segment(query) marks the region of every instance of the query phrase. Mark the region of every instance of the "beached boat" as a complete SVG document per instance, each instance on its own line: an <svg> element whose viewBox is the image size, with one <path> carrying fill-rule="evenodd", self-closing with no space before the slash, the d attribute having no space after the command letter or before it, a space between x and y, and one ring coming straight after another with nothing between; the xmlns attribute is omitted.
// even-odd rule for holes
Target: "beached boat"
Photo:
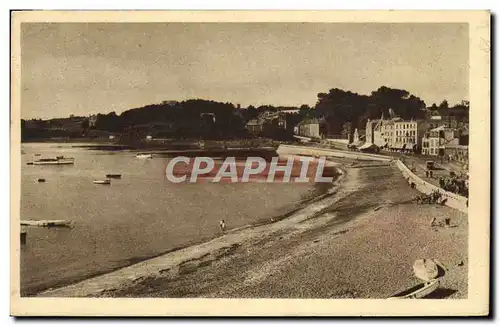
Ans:
<svg viewBox="0 0 500 326"><path fill-rule="evenodd" d="M55 158L42 158L34 161L33 164L36 165L69 165L74 164L74 158L67 158L62 156L58 156Z"/></svg>
<svg viewBox="0 0 500 326"><path fill-rule="evenodd" d="M93 183L96 184L109 185L111 184L111 180L107 179L103 180L94 180Z"/></svg>
<svg viewBox="0 0 500 326"><path fill-rule="evenodd" d="M121 174L106 174L106 178L112 178L119 179L121 178Z"/></svg>
<svg viewBox="0 0 500 326"><path fill-rule="evenodd" d="M439 286L439 280L435 279L430 281L422 283L408 289L392 295L389 299L417 299L422 298L430 294L436 290Z"/></svg>
<svg viewBox="0 0 500 326"><path fill-rule="evenodd" d="M136 158L146 159L154 157L151 155L153 154L140 153L139 152L136 156Z"/></svg>

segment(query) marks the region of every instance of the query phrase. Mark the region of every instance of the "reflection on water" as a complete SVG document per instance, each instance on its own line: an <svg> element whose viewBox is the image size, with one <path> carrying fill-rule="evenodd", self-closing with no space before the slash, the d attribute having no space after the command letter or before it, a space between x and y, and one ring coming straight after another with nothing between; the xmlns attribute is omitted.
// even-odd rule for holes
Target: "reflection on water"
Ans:
<svg viewBox="0 0 500 326"><path fill-rule="evenodd" d="M62 219L74 222L75 228L28 228L27 242L21 249L21 290L24 295L127 265L140 259L153 256L177 247L210 239L219 234L218 220L224 219L229 229L245 225L283 213L310 193L313 188L311 184L269 184L263 183L213 184L170 184L165 176L166 156L147 160L135 159L135 153L125 151L119 152L98 151L74 147L70 144L22 144L21 220ZM35 166L25 164L37 158L34 153L40 153L42 158L61 155L75 157L75 166ZM93 180L104 178L107 173L122 173L122 179L112 181L109 186L93 184ZM37 183L38 178L46 178L46 183Z"/></svg>

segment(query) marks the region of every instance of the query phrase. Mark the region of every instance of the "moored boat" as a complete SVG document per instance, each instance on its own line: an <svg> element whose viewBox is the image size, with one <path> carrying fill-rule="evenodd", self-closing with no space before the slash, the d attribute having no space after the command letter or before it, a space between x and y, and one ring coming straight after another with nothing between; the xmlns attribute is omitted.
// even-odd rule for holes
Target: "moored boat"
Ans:
<svg viewBox="0 0 500 326"><path fill-rule="evenodd" d="M432 293L438 288L440 283L438 279L434 279L427 282L421 283L415 286L408 289L392 295L388 299L417 299L422 298Z"/></svg>
<svg viewBox="0 0 500 326"><path fill-rule="evenodd" d="M121 178L121 174L106 174L106 178L112 178L119 179Z"/></svg>
<svg viewBox="0 0 500 326"><path fill-rule="evenodd" d="M109 185L111 184L111 180L107 179L103 180L94 180L93 183L96 184Z"/></svg>
<svg viewBox="0 0 500 326"><path fill-rule="evenodd" d="M151 158L153 157L152 154L142 153L138 153L136 156L136 158Z"/></svg>
<svg viewBox="0 0 500 326"><path fill-rule="evenodd" d="M74 164L74 158L72 158L68 157L68 158L62 156L58 156L55 158L42 158L34 161L33 164L36 165L69 165Z"/></svg>
<svg viewBox="0 0 500 326"><path fill-rule="evenodd" d="M26 226L45 227L69 227L71 226L71 222L66 220L21 220L20 222L21 226Z"/></svg>

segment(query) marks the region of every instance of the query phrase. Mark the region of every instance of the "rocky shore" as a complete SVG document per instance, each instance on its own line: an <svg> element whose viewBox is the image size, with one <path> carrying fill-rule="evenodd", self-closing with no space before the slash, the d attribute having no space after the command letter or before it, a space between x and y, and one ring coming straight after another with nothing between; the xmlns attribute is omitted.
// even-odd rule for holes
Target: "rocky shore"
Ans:
<svg viewBox="0 0 500 326"><path fill-rule="evenodd" d="M60 289L44 292L41 296L133 297L292 298L383 298L417 284L419 280L413 275L412 266L416 259L427 258L438 259L447 269L439 289L431 295L436 298L467 298L467 248L468 230L467 215L444 206L415 204L411 201L418 192L410 188L399 171L393 166L348 168L335 194L309 206L278 222L232 232L196 248L186 248L191 254L182 251L137 264L116 272ZM440 221L450 219L450 227L431 226L431 220Z"/></svg>

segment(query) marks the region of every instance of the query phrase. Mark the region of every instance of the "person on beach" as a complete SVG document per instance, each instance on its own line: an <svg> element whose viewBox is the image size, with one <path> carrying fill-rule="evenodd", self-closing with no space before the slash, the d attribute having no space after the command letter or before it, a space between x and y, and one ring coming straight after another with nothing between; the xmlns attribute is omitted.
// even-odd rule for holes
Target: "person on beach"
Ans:
<svg viewBox="0 0 500 326"><path fill-rule="evenodd" d="M221 232L225 232L225 221L223 220L222 219L219 223L219 224L221 231Z"/></svg>

